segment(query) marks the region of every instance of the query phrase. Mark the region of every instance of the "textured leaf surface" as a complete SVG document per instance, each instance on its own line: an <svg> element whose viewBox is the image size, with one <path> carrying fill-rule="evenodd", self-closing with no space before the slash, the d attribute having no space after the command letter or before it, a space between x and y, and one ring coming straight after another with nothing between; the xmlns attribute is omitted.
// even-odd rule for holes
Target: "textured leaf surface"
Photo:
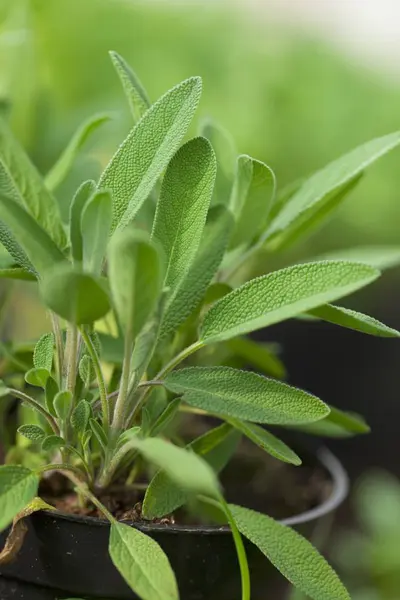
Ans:
<svg viewBox="0 0 400 600"><path fill-rule="evenodd" d="M30 425L26 424L28 425L23 425L18 428L18 433L19 433L28 439L34 442L38 442L43 440L46 435L43 429L36 425Z"/></svg>
<svg viewBox="0 0 400 600"><path fill-rule="evenodd" d="M270 231L270 235L286 230L296 221L302 220L302 215L307 213L312 206L316 211L323 205L324 199L336 189L342 186L361 173L369 166L392 149L400 144L400 131L392 134L373 140L361 146L330 164L308 179L284 206L273 222Z"/></svg>
<svg viewBox="0 0 400 600"><path fill-rule="evenodd" d="M389 327L370 316L345 308L328 304L309 311L308 314L328 322L335 324L364 333L380 337L400 337L400 333L396 330Z"/></svg>
<svg viewBox="0 0 400 600"><path fill-rule="evenodd" d="M334 571L327 562L309 542L294 530L277 522L269 517L248 509L234 505L228 505L240 532L259 548L277 569L294 585L314 600L350 600L350 596Z"/></svg>
<svg viewBox="0 0 400 600"><path fill-rule="evenodd" d="M329 412L329 408L320 400L314 396L304 391L275 380L266 378L255 373L242 371L228 367L190 367L171 372L165 379L165 386L172 392L183 396L182 400L191 405L214 414L261 423L278 424L291 424L312 422L324 418Z"/></svg>
<svg viewBox="0 0 400 600"><path fill-rule="evenodd" d="M253 442L272 456L284 462L296 465L297 466L301 464L301 460L285 443L269 432L261 427L260 426L235 419L229 419L229 423L235 427Z"/></svg>
<svg viewBox="0 0 400 600"><path fill-rule="evenodd" d="M204 138L199 137L191 140L181 147L170 162L163 180L160 197L157 206L152 235L160 244L163 249L167 261L165 285L174 290L189 268L193 260L199 246L213 189L216 172L216 159L210 143Z"/></svg>
<svg viewBox="0 0 400 600"><path fill-rule="evenodd" d="M52 369L53 360L54 344L54 333L47 333L42 335L36 344L34 349L33 360L34 367L38 369L44 369L51 373Z"/></svg>
<svg viewBox="0 0 400 600"><path fill-rule="evenodd" d="M7 465L5 466L0 466L0 531L6 528L12 521L14 516L19 512L36 496L39 482L38 476L35 473L24 467L15 465Z"/></svg>
<svg viewBox="0 0 400 600"><path fill-rule="evenodd" d="M14 259L14 261L10 260L8 265L5 265L3 270L10 270L14 262L22 267L27 272L32 274L35 280L36 278L36 273L34 268L23 249L18 243L8 228L0 220L0 242L7 253L8 257Z"/></svg>
<svg viewBox="0 0 400 600"><path fill-rule="evenodd" d="M89 419L91 415L91 409L90 405L87 401L83 399L78 403L71 416L71 424L74 429L79 435L83 435L87 428L89 423Z"/></svg>
<svg viewBox="0 0 400 600"><path fill-rule="evenodd" d="M43 440L42 445L42 450L46 452L54 452L59 449L65 446L66 444L65 440L61 437L57 435L49 435Z"/></svg>
<svg viewBox="0 0 400 600"><path fill-rule="evenodd" d="M234 178L234 171L236 156L237 153L234 141L230 133L210 118L203 119L200 129L201 135L208 139L211 143L215 151L217 160L217 173L214 191L212 200L213 204L223 204L228 205Z"/></svg>
<svg viewBox="0 0 400 600"><path fill-rule="evenodd" d="M78 262L82 261L83 255L83 245L81 223L82 214L85 206L90 197L94 194L96 187L95 181L89 180L81 184L74 196L70 208L70 213L69 218L71 251L73 259Z"/></svg>
<svg viewBox="0 0 400 600"><path fill-rule="evenodd" d="M209 343L227 339L262 328L287 319L349 294L372 282L379 276L379 272L373 268L359 263L327 261L316 263L310 263L292 266L252 280L232 292L214 304L205 316L200 333L200 339L204 342Z"/></svg>
<svg viewBox="0 0 400 600"><path fill-rule="evenodd" d="M110 56L115 69L119 77L126 96L128 100L131 112L135 123L141 118L150 106L150 102L145 89L132 69L124 59L117 52L111 51Z"/></svg>
<svg viewBox="0 0 400 600"><path fill-rule="evenodd" d="M137 124L117 151L100 178L99 188L109 188L112 192L114 203L114 213L113 228L126 226L133 218L150 193L158 178L166 167L178 148L188 128L198 104L201 91L201 79L196 77L187 80L177 85L152 106Z"/></svg>
<svg viewBox="0 0 400 600"><path fill-rule="evenodd" d="M113 522L111 526L109 549L110 556L115 566L133 591L143 600L179 600L179 595L175 577L167 557L158 544L148 536L134 528L122 523Z"/></svg>
<svg viewBox="0 0 400 600"><path fill-rule="evenodd" d="M86 270L97 275L101 273L104 257L111 228L112 216L112 201L111 194L105 190L98 190L88 202L83 210L81 222L81 229L83 244L83 265Z"/></svg>

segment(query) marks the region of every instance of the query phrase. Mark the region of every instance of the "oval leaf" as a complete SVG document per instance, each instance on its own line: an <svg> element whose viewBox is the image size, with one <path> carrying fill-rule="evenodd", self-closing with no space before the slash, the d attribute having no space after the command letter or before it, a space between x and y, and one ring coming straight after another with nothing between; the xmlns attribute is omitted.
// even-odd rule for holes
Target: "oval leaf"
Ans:
<svg viewBox="0 0 400 600"><path fill-rule="evenodd" d="M28 439L34 442L39 442L43 440L46 436L44 430L40 427L36 425L32 424L33 425L23 425L19 427L17 431L22 435Z"/></svg>
<svg viewBox="0 0 400 600"><path fill-rule="evenodd" d="M76 192L71 203L70 210L69 219L71 251L74 261L81 262L83 258L83 244L81 226L81 219L84 208L90 197L94 194L96 187L96 182L89 180L81 184L81 185Z"/></svg>
<svg viewBox="0 0 400 600"><path fill-rule="evenodd" d="M115 51L111 51L110 56L114 67L119 77L129 104L135 124L141 118L150 106L150 102L144 88L135 73L125 60Z"/></svg>
<svg viewBox="0 0 400 600"><path fill-rule="evenodd" d="M357 331L368 334L380 337L400 337L400 332L385 325L374 318L364 314L342 307L327 304L307 312L313 317Z"/></svg>
<svg viewBox="0 0 400 600"><path fill-rule="evenodd" d="M49 435L43 440L42 445L42 450L46 452L53 452L65 446L66 444L65 440L59 436L55 435Z"/></svg>
<svg viewBox="0 0 400 600"><path fill-rule="evenodd" d="M274 457L284 462L299 466L302 462L299 456L289 448L286 444L266 430L257 425L234 419L229 419L229 423L231 424L249 438L254 443Z"/></svg>
<svg viewBox="0 0 400 600"><path fill-rule="evenodd" d="M106 190L98 190L87 203L83 211L81 221L81 229L83 248L83 265L84 269L97 275L101 273L108 238L111 230L112 214L112 200L110 192Z"/></svg>
<svg viewBox="0 0 400 600"><path fill-rule="evenodd" d="M46 333L40 338L36 344L34 349L33 360L34 367L37 369L44 369L51 373L53 361L54 345L54 333Z"/></svg>
<svg viewBox="0 0 400 600"><path fill-rule="evenodd" d="M54 398L53 406L57 416L59 419L64 420L66 419L69 413L73 397L72 393L68 390L69 391L62 391L58 392Z"/></svg>
<svg viewBox="0 0 400 600"><path fill-rule="evenodd" d="M91 408L89 403L85 400L81 400L77 405L73 412L71 416L71 424L75 431L81 436L84 434L87 429L89 423L89 419L91 414Z"/></svg>
<svg viewBox="0 0 400 600"><path fill-rule="evenodd" d="M40 387L45 388L50 375L49 371L43 368L34 368L30 370L25 374L25 380L28 384L36 387Z"/></svg>
<svg viewBox="0 0 400 600"><path fill-rule="evenodd" d="M0 466L0 532L9 526L15 515L21 511L37 494L39 479L35 473L25 467L14 465L7 465L5 466Z"/></svg>

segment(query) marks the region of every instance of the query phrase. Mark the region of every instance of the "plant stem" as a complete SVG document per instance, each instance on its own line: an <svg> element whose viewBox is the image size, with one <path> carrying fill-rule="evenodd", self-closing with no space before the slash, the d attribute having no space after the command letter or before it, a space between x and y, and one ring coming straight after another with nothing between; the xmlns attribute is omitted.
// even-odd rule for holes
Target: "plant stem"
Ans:
<svg viewBox="0 0 400 600"><path fill-rule="evenodd" d="M110 416L109 405L107 395L107 391L99 357L97 353L96 349L90 336L84 328L80 330L83 339L93 363L99 389L100 398L102 410L103 426L107 432L110 424Z"/></svg>
<svg viewBox="0 0 400 600"><path fill-rule="evenodd" d="M121 432L123 428L127 410L127 403L129 384L132 350L132 344L131 335L127 332L125 339L125 344L124 357L119 391L117 400L116 402L112 425L112 429L114 433Z"/></svg>
<svg viewBox="0 0 400 600"><path fill-rule="evenodd" d="M80 480L85 480L84 473L77 468L69 464L63 463L52 463L41 467L36 471L39 473L43 473L49 471L54 471L54 470L73 473Z"/></svg>
<svg viewBox="0 0 400 600"><path fill-rule="evenodd" d="M68 331L67 335L66 352L66 389L70 391L74 396L76 381L77 371L78 337L78 330L75 326L71 326Z"/></svg>
<svg viewBox="0 0 400 600"><path fill-rule="evenodd" d="M52 326L54 334L56 347L56 369L58 380L59 387L61 387L61 383L63 368L63 343L61 330L59 320L57 316L51 311L49 311L50 317L52 322Z"/></svg>
<svg viewBox="0 0 400 600"><path fill-rule="evenodd" d="M51 414L37 401L30 396L23 392L13 388L9 388L9 394L13 396L30 405L43 415L46 419L51 427L53 431L58 436L60 433L58 426L55 420Z"/></svg>

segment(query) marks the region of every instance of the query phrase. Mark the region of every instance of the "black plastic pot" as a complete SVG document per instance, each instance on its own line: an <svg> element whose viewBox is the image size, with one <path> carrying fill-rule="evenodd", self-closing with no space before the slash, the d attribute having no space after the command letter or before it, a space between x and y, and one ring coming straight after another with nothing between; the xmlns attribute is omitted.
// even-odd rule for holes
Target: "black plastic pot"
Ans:
<svg viewBox="0 0 400 600"><path fill-rule="evenodd" d="M92 518L86 518L44 511L31 516L28 521L28 531L23 547L14 563L0 569L0 600L61 600L74 597L90 599L119 600L134 600L138 597L130 590L114 567L107 553L109 529L107 522ZM139 529L148 534L158 542L167 554L177 577L181 600L235 600L240 598L240 576L232 537L228 527L195 527L163 525L140 525ZM332 481L332 490L328 499L316 508L284 521L311 539L315 533L333 513L346 496L348 487L347 475L338 461L327 449L317 451L317 463L325 469ZM256 547L246 543L252 583L252 600L265 600L266 596L279 600L285 597L286 585L283 578L269 563ZM5 533L0 538L0 543L4 543L5 537Z"/></svg>

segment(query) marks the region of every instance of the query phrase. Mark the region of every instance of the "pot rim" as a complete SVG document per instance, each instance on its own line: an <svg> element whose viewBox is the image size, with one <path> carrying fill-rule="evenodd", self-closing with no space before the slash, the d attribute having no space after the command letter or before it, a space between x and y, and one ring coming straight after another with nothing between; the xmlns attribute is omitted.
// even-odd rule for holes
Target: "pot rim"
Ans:
<svg viewBox="0 0 400 600"><path fill-rule="evenodd" d="M330 475L332 482L332 491L328 498L314 508L294 516L277 521L285 525L294 526L316 520L332 512L341 504L348 494L349 486L349 479L347 473L339 460L335 457L333 453L325 447L322 447L317 450L316 455L318 461ZM145 533L157 531L172 534L188 533L202 535L208 535L226 533L231 535L231 528L227 525L220 526L216 525L201 526L191 525L172 525L140 522L130 524L137 529ZM69 521L78 522L82 524L100 527L110 526L108 520L95 517L69 514L58 510L54 511L44 511L49 517Z"/></svg>

